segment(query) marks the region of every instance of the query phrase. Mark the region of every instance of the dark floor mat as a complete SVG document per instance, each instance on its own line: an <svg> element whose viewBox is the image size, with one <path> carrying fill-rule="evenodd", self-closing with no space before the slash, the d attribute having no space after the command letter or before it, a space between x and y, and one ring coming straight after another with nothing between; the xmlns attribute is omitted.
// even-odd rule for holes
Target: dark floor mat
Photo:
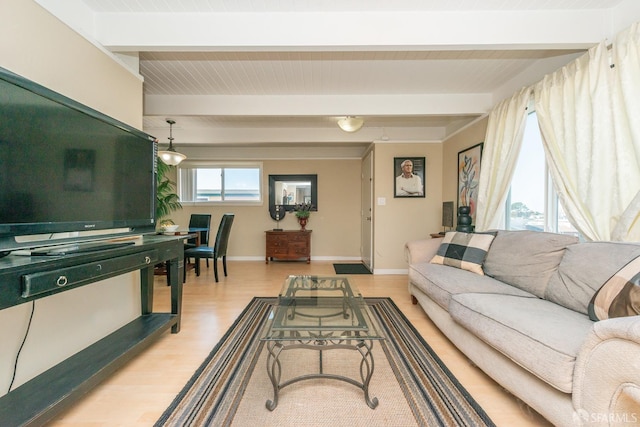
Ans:
<svg viewBox="0 0 640 427"><path fill-rule="evenodd" d="M371 274L371 273L364 264L360 263L345 263L343 264L333 264L336 274Z"/></svg>

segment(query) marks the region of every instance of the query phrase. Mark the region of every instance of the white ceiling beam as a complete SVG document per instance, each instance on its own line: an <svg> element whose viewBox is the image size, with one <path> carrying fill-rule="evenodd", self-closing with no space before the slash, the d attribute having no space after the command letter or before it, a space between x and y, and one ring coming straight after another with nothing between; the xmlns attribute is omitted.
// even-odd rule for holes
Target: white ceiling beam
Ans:
<svg viewBox="0 0 640 427"><path fill-rule="evenodd" d="M636 0L621 0L619 4L611 10L612 16L612 22L613 32L608 39L613 41L614 32L615 34L627 28L640 20L640 2Z"/></svg>
<svg viewBox="0 0 640 427"><path fill-rule="evenodd" d="M292 148L286 145L265 147L257 146L245 146L241 144L222 146L211 145L209 146L201 146L181 147L180 151L192 159L221 161L230 160L254 160L263 161L267 159L289 159L293 160L316 159L344 159L348 158L361 159L369 144L347 145L336 146L336 144L327 143L323 144L319 144L313 147L299 146Z"/></svg>
<svg viewBox="0 0 640 427"><path fill-rule="evenodd" d="M338 128L306 128L302 129L288 128L226 128L222 127L213 129L207 128L186 128L174 133L175 140L173 144L179 151L186 146L210 145L236 143L267 143L275 141L279 143L326 143L333 142L342 144L371 142L385 138L396 140L432 142L440 142L447 136L446 127L414 127L390 128L368 127L365 121L365 126L357 132L351 133L346 133ZM168 145L168 129L146 128L144 130L158 139L161 146Z"/></svg>
<svg viewBox="0 0 640 427"><path fill-rule="evenodd" d="M469 11L387 11L336 12L188 13L100 13L95 16L95 37L105 46L116 51L209 50L336 50L423 49L436 50L585 48L613 35L611 11L605 9L583 10Z"/></svg>
<svg viewBox="0 0 640 427"><path fill-rule="evenodd" d="M144 99L144 115L210 115L233 116L326 116L359 115L435 115L481 114L489 111L494 102L492 94L430 94L408 95L247 95L240 96L226 95L146 95Z"/></svg>

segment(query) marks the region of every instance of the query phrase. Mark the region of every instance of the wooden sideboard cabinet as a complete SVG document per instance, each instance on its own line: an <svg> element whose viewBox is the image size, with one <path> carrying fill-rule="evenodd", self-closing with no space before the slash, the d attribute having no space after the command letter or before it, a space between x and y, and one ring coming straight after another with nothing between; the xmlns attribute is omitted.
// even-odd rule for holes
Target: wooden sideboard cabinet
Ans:
<svg viewBox="0 0 640 427"><path fill-rule="evenodd" d="M268 230L266 233L266 256L265 260L268 265L270 259L296 260L305 259L307 263L310 263L311 242L311 230L290 230L276 231Z"/></svg>

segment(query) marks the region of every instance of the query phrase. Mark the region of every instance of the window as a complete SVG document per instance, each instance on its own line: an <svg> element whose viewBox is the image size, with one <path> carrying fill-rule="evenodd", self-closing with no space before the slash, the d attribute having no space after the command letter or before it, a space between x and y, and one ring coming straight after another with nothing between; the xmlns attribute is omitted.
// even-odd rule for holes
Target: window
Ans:
<svg viewBox="0 0 640 427"><path fill-rule="evenodd" d="M506 230L523 230L544 231L576 235L580 233L571 225L558 201L558 196L553 187L546 163L544 151L536 113L532 111L527 118L520 154L514 173L506 205Z"/></svg>
<svg viewBox="0 0 640 427"><path fill-rule="evenodd" d="M178 188L181 202L186 203L241 204L262 204L261 184L262 168L261 164L235 163L200 163L180 164L178 172Z"/></svg>

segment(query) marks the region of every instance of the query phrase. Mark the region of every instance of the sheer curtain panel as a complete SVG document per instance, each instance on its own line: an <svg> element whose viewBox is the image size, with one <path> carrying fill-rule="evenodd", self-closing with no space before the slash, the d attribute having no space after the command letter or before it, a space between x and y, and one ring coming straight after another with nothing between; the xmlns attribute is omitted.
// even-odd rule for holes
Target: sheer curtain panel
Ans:
<svg viewBox="0 0 640 427"><path fill-rule="evenodd" d="M523 88L511 97L501 102L490 113L483 151L478 191L478 204L476 218L476 230L481 231L498 228L504 228L505 204L522 141L528 105L531 95L531 88Z"/></svg>
<svg viewBox="0 0 640 427"><path fill-rule="evenodd" d="M626 240L630 234L614 236L613 230L617 228L625 212L637 195L640 182L640 174L629 130L629 121L615 89L615 68L610 67L609 56L605 43L601 42L586 54L552 74L548 75L535 86L535 104L549 169L562 206L573 225L589 240Z"/></svg>
<svg viewBox="0 0 640 427"><path fill-rule="evenodd" d="M628 143L624 145L627 153L621 153L620 160L625 163L624 168L629 175L628 190L626 197L631 197L631 201L623 211L612 233L612 240L635 241L640 241L640 120L636 119L640 116L640 23L636 23L618 35L612 48L612 56L615 67L615 102L620 104L620 108L624 110L622 125L628 127Z"/></svg>

